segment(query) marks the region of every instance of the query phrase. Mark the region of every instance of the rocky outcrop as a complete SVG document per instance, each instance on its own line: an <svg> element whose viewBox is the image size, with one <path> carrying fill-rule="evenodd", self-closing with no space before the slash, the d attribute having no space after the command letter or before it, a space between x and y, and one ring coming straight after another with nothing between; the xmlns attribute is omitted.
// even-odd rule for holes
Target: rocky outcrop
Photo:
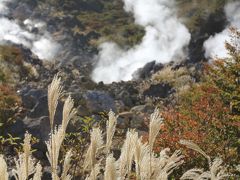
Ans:
<svg viewBox="0 0 240 180"><path fill-rule="evenodd" d="M154 61L147 63L143 68L139 68L133 75L133 79L137 80L138 79L145 79L151 77L151 75L162 69L164 66L164 65L160 63L156 63L156 61Z"/></svg>
<svg viewBox="0 0 240 180"><path fill-rule="evenodd" d="M175 91L172 87L172 86L166 83L161 83L157 84L150 85L150 87L143 92L144 96L154 97L159 98L166 98L171 94L175 92Z"/></svg>
<svg viewBox="0 0 240 180"><path fill-rule="evenodd" d="M101 112L107 112L111 110L116 111L115 102L114 104L114 99L106 93L105 92L97 91L87 91L83 96L83 97L85 101L86 108L91 112L89 113L95 114Z"/></svg>

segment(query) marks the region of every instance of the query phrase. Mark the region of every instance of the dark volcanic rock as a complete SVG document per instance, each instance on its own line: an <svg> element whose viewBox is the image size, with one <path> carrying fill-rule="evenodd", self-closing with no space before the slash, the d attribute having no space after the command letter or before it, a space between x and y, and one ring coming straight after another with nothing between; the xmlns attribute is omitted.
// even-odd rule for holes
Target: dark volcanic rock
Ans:
<svg viewBox="0 0 240 180"><path fill-rule="evenodd" d="M145 79L151 77L152 74L162 69L165 66L162 64L156 64L156 61L152 61L152 62L147 63L144 67L139 69L133 74L133 78L136 79Z"/></svg>
<svg viewBox="0 0 240 180"><path fill-rule="evenodd" d="M188 47L189 51L189 61L195 63L200 61L205 60L204 52L205 53L203 46L204 42L212 35L219 33L225 29L227 22L225 14L223 9L221 9L219 10L213 14L210 14L207 19L204 19L200 20L199 25L199 30L195 32L192 32L192 37Z"/></svg>
<svg viewBox="0 0 240 180"><path fill-rule="evenodd" d="M166 83L159 83L161 84L151 85L149 89L145 90L143 94L144 94L144 96L156 97L161 98L166 98L171 94L174 92L174 91L170 85Z"/></svg>
<svg viewBox="0 0 240 180"><path fill-rule="evenodd" d="M98 91L88 91L84 96L85 102L86 100L86 106L89 111L93 113L97 113L105 111L108 111L112 109L114 111L116 111L116 109L115 105L114 100L111 96L104 92Z"/></svg>
<svg viewBox="0 0 240 180"><path fill-rule="evenodd" d="M134 106L139 103L140 103L139 94L140 96L139 91L137 88L137 86L138 82L133 81L129 82L124 82L114 83L110 85L108 85L106 91L108 91L114 99L120 101L124 104L125 108Z"/></svg>
<svg viewBox="0 0 240 180"><path fill-rule="evenodd" d="M21 92L25 94L22 95L22 98L23 106L28 109L33 109L36 104L37 104L38 98L43 96L46 95L46 91L42 90L32 89L30 89L27 93Z"/></svg>
<svg viewBox="0 0 240 180"><path fill-rule="evenodd" d="M19 19L24 20L31 16L32 12L31 8L26 4L24 3L22 4L21 4L17 7L15 8L13 13L13 17L15 17Z"/></svg>
<svg viewBox="0 0 240 180"><path fill-rule="evenodd" d="M48 105L47 92L44 90L35 89L31 89L28 91L26 90L22 92L22 98L23 104L25 108L29 109L24 119L23 120L24 130L25 130L29 131L32 135L38 138L43 142L47 140L49 135L50 129L48 114ZM61 124L63 103L59 101L59 104L57 108L55 118L55 123L57 124Z"/></svg>

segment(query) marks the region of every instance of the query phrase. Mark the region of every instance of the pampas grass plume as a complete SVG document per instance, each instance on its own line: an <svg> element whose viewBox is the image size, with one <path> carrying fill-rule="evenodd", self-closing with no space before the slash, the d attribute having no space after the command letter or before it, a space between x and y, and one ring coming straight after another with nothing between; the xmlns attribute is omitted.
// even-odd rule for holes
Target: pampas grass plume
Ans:
<svg viewBox="0 0 240 180"><path fill-rule="evenodd" d="M150 148L152 151L154 143L157 136L160 130L161 126L163 122L163 118L162 118L160 113L159 110L160 109L155 109L155 111L151 115L150 119L149 132L149 142Z"/></svg>
<svg viewBox="0 0 240 180"><path fill-rule="evenodd" d="M8 174L6 161L4 160L3 155L0 155L0 180L8 180L8 176L10 176Z"/></svg>
<svg viewBox="0 0 240 180"><path fill-rule="evenodd" d="M71 118L72 119L76 113L76 109L74 107L74 103L73 99L69 96L68 97L65 101L63 109L63 113L62 126L65 133L68 124Z"/></svg>
<svg viewBox="0 0 240 180"><path fill-rule="evenodd" d="M104 180L117 180L116 164L115 157L114 159L113 154L112 154L108 155L108 156L106 160L106 163L104 176Z"/></svg>
<svg viewBox="0 0 240 180"><path fill-rule="evenodd" d="M102 130L101 132L100 128L93 128L91 132L91 142L88 149L86 154L85 157L84 166L84 170L86 170L90 168L91 170L93 169L95 164L96 164L96 157L100 148L102 148L103 144L103 139Z"/></svg>
<svg viewBox="0 0 240 180"><path fill-rule="evenodd" d="M186 140L180 140L180 144L184 145L188 148L193 150L201 154L206 158L207 158L210 163L211 161L211 160L209 156L196 144L190 141Z"/></svg>
<svg viewBox="0 0 240 180"><path fill-rule="evenodd" d="M41 180L42 174L42 167L39 162L38 164L37 162L36 169L35 167L36 171L34 175L33 180Z"/></svg>
<svg viewBox="0 0 240 180"><path fill-rule="evenodd" d="M62 89L63 89L61 85L61 78L58 77L58 75L55 75L53 79L51 84L48 87L48 104L49 114L49 118L50 122L51 130L53 130L54 121L55 113L57 108L58 102L59 99L62 94Z"/></svg>
<svg viewBox="0 0 240 180"><path fill-rule="evenodd" d="M94 165L94 167L92 169L90 175L84 180L97 180L97 178L100 172L100 164L98 164Z"/></svg>
<svg viewBox="0 0 240 180"><path fill-rule="evenodd" d="M71 160L72 154L71 150L67 152L65 156L63 167L63 171L61 177L62 180L70 180L72 178L71 175L68 174L68 172L71 167Z"/></svg>
<svg viewBox="0 0 240 180"><path fill-rule="evenodd" d="M107 135L106 146L106 150L107 154L108 154L111 148L112 142L113 137L116 129L117 119L117 117L113 111L110 111L108 115L109 115L109 121L108 119L106 127Z"/></svg>

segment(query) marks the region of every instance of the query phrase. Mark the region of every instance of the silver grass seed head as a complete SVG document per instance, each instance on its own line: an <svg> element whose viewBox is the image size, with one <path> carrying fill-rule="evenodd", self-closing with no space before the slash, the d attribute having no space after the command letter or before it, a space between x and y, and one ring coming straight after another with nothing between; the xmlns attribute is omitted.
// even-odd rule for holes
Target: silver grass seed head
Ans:
<svg viewBox="0 0 240 180"><path fill-rule="evenodd" d="M7 169L7 165L5 159L4 160L3 155L0 155L0 173L1 177L0 175L0 180L8 180L8 176L9 176Z"/></svg>
<svg viewBox="0 0 240 180"><path fill-rule="evenodd" d="M211 161L211 160L209 156L196 144L190 141L186 140L180 140L180 144L184 145L188 148L193 150L201 154L206 158L207 158L210 163Z"/></svg>
<svg viewBox="0 0 240 180"><path fill-rule="evenodd" d="M34 176L33 175L33 180L41 180L42 174L42 167L40 163L37 163L35 170L36 170Z"/></svg>
<svg viewBox="0 0 240 180"><path fill-rule="evenodd" d="M61 85L61 78L58 77L58 73L57 75L55 75L51 83L48 87L48 102L49 116L50 124L52 131L53 129L54 119L56 110L58 103L58 101L62 94L62 91L63 87Z"/></svg>
<svg viewBox="0 0 240 180"><path fill-rule="evenodd" d="M152 151L153 147L153 146L156 138L160 130L161 126L163 122L163 118L161 116L159 109L155 109L155 111L151 114L150 118L149 133L149 144Z"/></svg>

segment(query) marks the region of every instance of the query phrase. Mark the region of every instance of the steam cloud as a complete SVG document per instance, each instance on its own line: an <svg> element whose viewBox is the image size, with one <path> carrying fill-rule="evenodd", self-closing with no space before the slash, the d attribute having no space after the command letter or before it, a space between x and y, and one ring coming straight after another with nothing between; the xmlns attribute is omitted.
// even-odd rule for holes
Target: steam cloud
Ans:
<svg viewBox="0 0 240 180"><path fill-rule="evenodd" d="M228 43L231 39L229 29L230 25L231 26L238 28L240 28L240 2L231 2L233 3L228 3L225 7L225 13L229 22L229 24L226 28L226 29L222 31L222 32L210 37L204 44L205 52L205 57L210 59L216 57L216 56L220 58L225 58L229 56L227 51L225 47L225 42L228 41Z"/></svg>
<svg viewBox="0 0 240 180"><path fill-rule="evenodd" d="M28 19L26 19L22 24L24 25L20 26L15 20L10 20L6 17L9 13L11 11L7 6L9 2L12 2L12 0L1 0L0 3L0 25L1 23L0 30L0 44L5 44L9 42L16 44L20 44L28 48L41 59L51 60L51 59L55 58L60 48L60 45L54 41L49 32L47 32L45 23L39 21L35 21ZM31 32L35 28L39 29L37 34Z"/></svg>
<svg viewBox="0 0 240 180"><path fill-rule="evenodd" d="M178 19L175 12L175 0L124 0L124 7L125 11L133 13L136 23L144 27L146 32L140 44L128 50L121 49L116 43L110 42L103 43L100 47L100 52L98 56L98 62L92 74L93 80L97 82L102 81L105 83L117 82L122 80L125 81L132 79L132 74L138 69L142 67L147 63L155 60L160 63L166 63L178 58L184 57L184 47L190 42L190 34L185 26Z"/></svg>

